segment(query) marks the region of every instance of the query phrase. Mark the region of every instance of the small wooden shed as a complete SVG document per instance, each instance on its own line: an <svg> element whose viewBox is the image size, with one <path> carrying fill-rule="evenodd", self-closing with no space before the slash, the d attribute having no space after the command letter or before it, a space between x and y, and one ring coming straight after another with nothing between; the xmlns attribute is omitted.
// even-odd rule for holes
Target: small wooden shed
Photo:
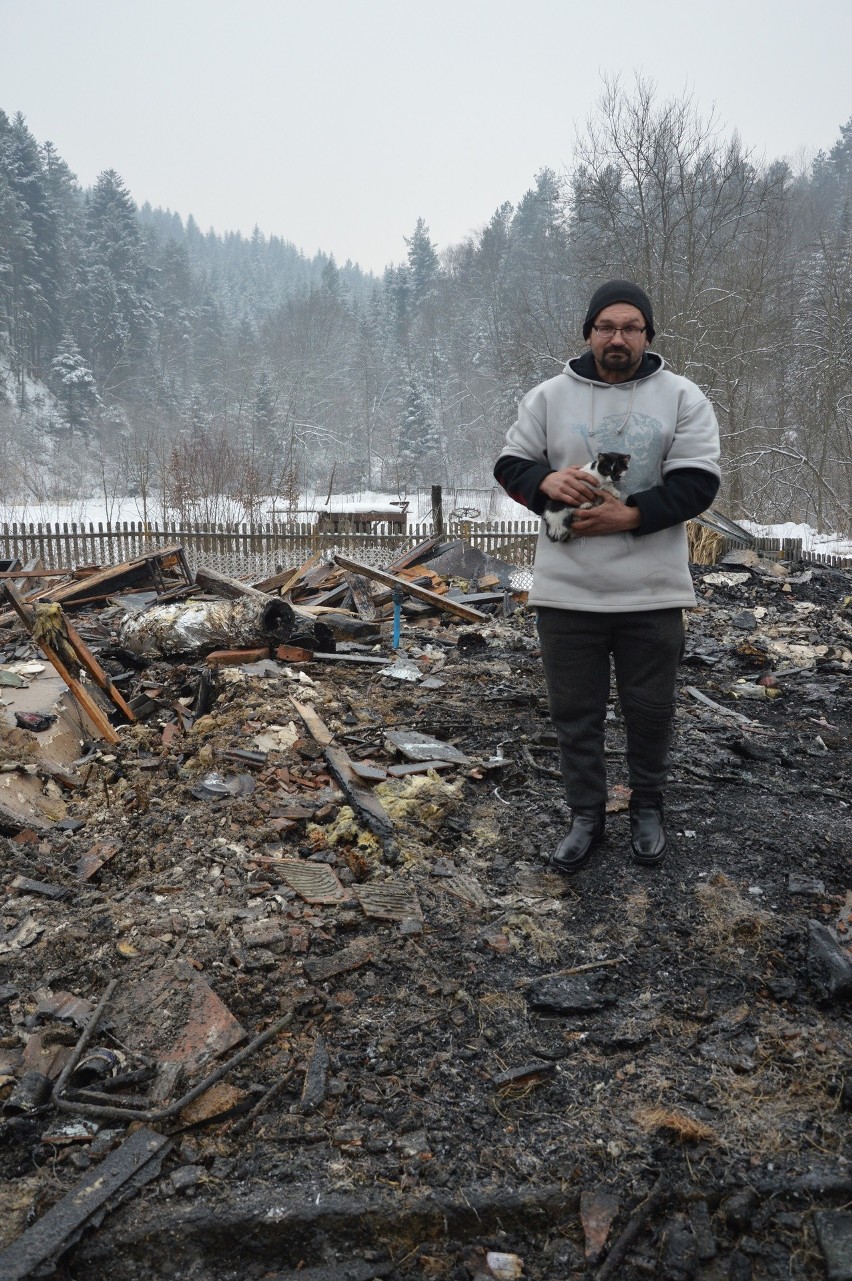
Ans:
<svg viewBox="0 0 852 1281"><path fill-rule="evenodd" d="M319 510L317 524L318 531L334 533L345 532L367 533L374 532L377 525L387 525L391 532L405 533L406 529L408 502L400 507L360 509L349 507L338 511L332 508Z"/></svg>

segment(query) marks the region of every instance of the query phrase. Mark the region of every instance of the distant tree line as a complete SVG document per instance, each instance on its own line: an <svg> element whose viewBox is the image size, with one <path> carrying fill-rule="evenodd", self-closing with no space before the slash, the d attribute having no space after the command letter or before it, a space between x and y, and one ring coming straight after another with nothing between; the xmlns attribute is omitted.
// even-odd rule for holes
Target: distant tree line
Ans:
<svg viewBox="0 0 852 1281"><path fill-rule="evenodd" d="M215 504L233 500L250 514L273 497L283 513L304 490L406 489L427 484L484 485L519 397L581 347L580 327L588 296L601 279L627 275L649 288L659 322L655 346L671 365L700 384L716 404L723 432L725 482L720 504L732 515L848 528L852 503L852 118L833 147L796 174L785 161L762 162L700 115L690 97L660 100L653 86L638 76L632 85L605 80L597 106L575 138L572 164L563 174L544 169L516 207L505 202L477 234L440 252L421 218L406 241L407 259L378 278L322 253L310 259L278 236L203 233L193 219L135 204L117 172L108 169L85 191L51 143L38 144L21 116L0 115L0 432L5 460L0 499L78 488L96 478L105 495L133 491L146 510L227 518Z"/></svg>

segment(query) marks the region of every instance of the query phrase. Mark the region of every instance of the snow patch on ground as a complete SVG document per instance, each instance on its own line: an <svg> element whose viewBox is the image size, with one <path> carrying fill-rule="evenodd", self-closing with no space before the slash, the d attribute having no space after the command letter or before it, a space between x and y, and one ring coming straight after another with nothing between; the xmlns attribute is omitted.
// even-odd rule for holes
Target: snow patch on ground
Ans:
<svg viewBox="0 0 852 1281"><path fill-rule="evenodd" d="M768 537L802 539L803 550L824 554L852 555L852 537L838 533L821 533L806 524L789 522L785 523L766 525L747 520L739 520L740 524L756 537Z"/></svg>

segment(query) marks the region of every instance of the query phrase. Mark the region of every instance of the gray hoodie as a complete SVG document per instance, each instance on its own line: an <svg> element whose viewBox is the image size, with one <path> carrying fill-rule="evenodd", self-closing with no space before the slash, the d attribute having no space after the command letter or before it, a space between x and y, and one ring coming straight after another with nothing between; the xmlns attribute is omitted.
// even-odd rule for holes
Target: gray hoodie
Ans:
<svg viewBox="0 0 852 1281"><path fill-rule="evenodd" d="M623 497L656 487L676 468L701 468L719 478L719 430L711 405L696 384L669 371L656 353L657 369L645 377L611 385L583 377L567 363L563 373L535 387L523 399L501 455L519 457L559 470L567 466L588 464L601 450L631 454L631 462L622 483ZM686 527L682 523L645 535L629 532L572 539L564 543L552 543L540 529L529 602L534 605L599 612L632 611L693 606L696 602L688 563Z"/></svg>

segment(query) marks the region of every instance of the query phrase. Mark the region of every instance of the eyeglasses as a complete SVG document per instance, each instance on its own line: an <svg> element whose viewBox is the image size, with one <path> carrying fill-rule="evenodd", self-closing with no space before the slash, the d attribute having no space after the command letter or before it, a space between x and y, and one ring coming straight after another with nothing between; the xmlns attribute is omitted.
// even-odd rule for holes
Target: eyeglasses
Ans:
<svg viewBox="0 0 852 1281"><path fill-rule="evenodd" d="M611 338L619 331L628 342L634 339L646 332L646 327L633 324L618 326L608 322L600 324L593 324L592 328L603 338Z"/></svg>

